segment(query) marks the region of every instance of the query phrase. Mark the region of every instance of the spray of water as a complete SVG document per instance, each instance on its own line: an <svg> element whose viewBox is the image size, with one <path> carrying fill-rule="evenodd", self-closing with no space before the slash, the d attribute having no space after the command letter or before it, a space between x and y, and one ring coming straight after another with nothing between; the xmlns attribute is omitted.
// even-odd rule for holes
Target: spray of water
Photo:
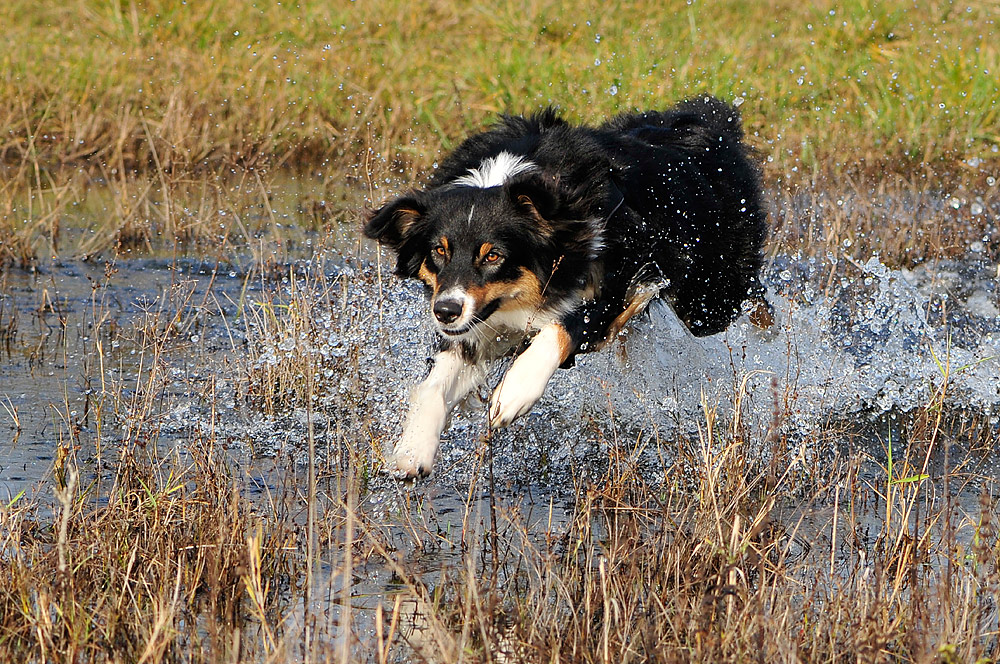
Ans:
<svg viewBox="0 0 1000 664"><path fill-rule="evenodd" d="M749 427L773 427L776 407L781 409L782 435L808 434L829 421L871 419L888 412L906 412L928 403L947 380L946 405L982 413L996 425L1000 409L1000 318L996 317L994 283L986 267L942 264L908 272L890 269L874 257L830 278L830 264L813 259L778 259L765 278L776 321L770 330L760 331L744 315L725 333L705 338L693 338L665 303L656 304L622 339L600 352L578 356L576 368L558 372L532 413L492 438L496 462L508 480L527 483L544 482L548 474L600 472L600 460L614 436L636 441L695 435L707 405L728 413L739 393L744 421ZM435 340L421 288L394 282L379 289L366 268L345 266L338 276L345 287L340 308L319 321L324 333L308 348L324 357L327 381L321 406L333 417L363 418L388 447L400 430L409 388L424 377ZM483 401L474 397L454 414L436 465L436 481L461 481L472 468L487 432ZM279 346L261 357L261 362L282 362L284 351ZM349 371L336 371L350 348L358 354ZM964 269L958 295L946 276ZM490 378L495 384L505 368L501 363ZM343 318L346 311L354 312L349 325Z"/></svg>

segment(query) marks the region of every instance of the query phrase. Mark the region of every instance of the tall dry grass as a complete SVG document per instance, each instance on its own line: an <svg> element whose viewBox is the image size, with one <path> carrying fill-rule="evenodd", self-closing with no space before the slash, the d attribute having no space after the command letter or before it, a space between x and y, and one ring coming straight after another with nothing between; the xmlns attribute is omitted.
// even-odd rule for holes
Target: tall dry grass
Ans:
<svg viewBox="0 0 1000 664"><path fill-rule="evenodd" d="M685 443L698 474L693 491L677 483L656 487L628 468L610 467L606 482L580 489L570 526L538 535L515 508L501 506L496 517L507 533L500 551L492 549L488 533L478 545L489 559L501 558L498 572L478 563L480 551L467 554L462 565L429 591L421 574L400 568L421 618L406 638L418 661L537 662L994 662L998 638L996 510L992 479L974 477L961 464L929 479L923 453L935 444L925 426L938 406L928 403L909 432L912 456L889 467L862 452L824 462L821 481L777 440L763 457L747 453L756 441L726 432L713 439L711 413L699 438ZM982 481L977 508L956 500L956 489L968 491Z"/></svg>
<svg viewBox="0 0 1000 664"><path fill-rule="evenodd" d="M605 442L596 480L588 468L563 469L571 497L527 511L523 497L505 492L486 441L458 507L445 501L445 485L402 487L377 477L386 428L370 420L381 412L365 394L339 388L353 380L363 386L360 347L329 354L321 345L331 329L359 344L377 311L344 306L348 286L366 289L379 302L373 274L332 269L318 261L272 279L266 264L257 264L239 298L197 296L182 278L130 326L113 325L101 312L111 291L96 290L93 333L81 342L94 372L87 420L67 428L53 468L34 494L8 497L0 506L0 656L9 661L321 662L942 661L988 661L996 655L998 573L994 481L975 466L997 452L996 426L949 412L947 362L929 402L879 434L858 434L833 424L798 438L783 433L785 396L776 382L772 420L754 424L741 376L733 375L734 408L705 402L696 436L655 441L656 431L621 437L612 418L592 423ZM231 399L251 421L292 414L293 425L272 461L227 452L232 446L266 451L245 427L234 426ZM208 334L204 317L222 301L230 311L221 356L201 355L192 371L193 333ZM672 450L657 473L636 464L637 450L652 443ZM178 429L168 415L192 400L201 416ZM281 351L273 363L260 360L269 350Z"/></svg>

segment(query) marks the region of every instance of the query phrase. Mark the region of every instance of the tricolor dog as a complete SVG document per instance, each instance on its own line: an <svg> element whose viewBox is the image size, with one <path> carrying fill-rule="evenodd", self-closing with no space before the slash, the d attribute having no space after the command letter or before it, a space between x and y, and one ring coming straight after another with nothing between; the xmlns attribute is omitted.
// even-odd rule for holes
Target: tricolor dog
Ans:
<svg viewBox="0 0 1000 664"><path fill-rule="evenodd" d="M391 460L400 477L428 476L451 409L483 382L491 362L514 353L513 362L489 400L489 426L502 427L531 410L558 368L571 366L576 353L595 351L611 341L655 298L664 298L696 337L722 332L740 314L745 303L756 303L761 320L769 318L759 274L767 228L758 169L743 142L738 110L712 97L699 97L669 110L622 114L596 127L572 126L551 109L528 117L504 115L494 127L466 139L434 172L425 187L391 200L371 214L363 231L396 252L398 276L419 279L427 286L432 320L442 339L428 377L413 389L403 430Z"/></svg>

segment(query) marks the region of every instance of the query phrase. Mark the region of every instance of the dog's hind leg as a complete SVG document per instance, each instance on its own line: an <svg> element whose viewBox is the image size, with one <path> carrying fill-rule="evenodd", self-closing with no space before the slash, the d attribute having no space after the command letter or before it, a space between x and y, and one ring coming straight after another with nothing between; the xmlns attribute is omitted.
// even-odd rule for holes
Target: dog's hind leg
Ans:
<svg viewBox="0 0 1000 664"><path fill-rule="evenodd" d="M429 376L411 391L409 409L404 423L402 436L397 444L390 460L395 466L397 476L402 478L425 477L430 474L441 434L445 427L451 410L483 380L483 371L479 366L466 361L457 346L436 354L434 364Z"/></svg>
<svg viewBox="0 0 1000 664"><path fill-rule="evenodd" d="M543 393L546 386L558 367L566 360L575 348L570 335L561 323L550 323L541 329L531 342L527 349L516 358L491 397L489 410L491 427L500 428L508 425L516 418L528 413Z"/></svg>

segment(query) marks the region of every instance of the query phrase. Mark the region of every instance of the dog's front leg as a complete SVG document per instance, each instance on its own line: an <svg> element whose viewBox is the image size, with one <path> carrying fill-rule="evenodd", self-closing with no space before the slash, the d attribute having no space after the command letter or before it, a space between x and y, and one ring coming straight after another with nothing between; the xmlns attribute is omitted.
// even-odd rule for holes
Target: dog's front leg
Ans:
<svg viewBox="0 0 1000 664"><path fill-rule="evenodd" d="M451 410L482 380L482 371L480 367L465 360L457 346L438 353L434 358L433 368L427 378L411 391L409 409L404 423L402 435L390 460L396 467L397 475L403 478L425 477L430 474L441 434L445 427Z"/></svg>
<svg viewBox="0 0 1000 664"><path fill-rule="evenodd" d="M568 358L574 347L571 337L564 326L559 323L550 323L541 329L531 342L527 349L516 358L491 397L489 413L491 427L498 428L506 426L518 417L528 413L541 396L550 379L561 364Z"/></svg>

